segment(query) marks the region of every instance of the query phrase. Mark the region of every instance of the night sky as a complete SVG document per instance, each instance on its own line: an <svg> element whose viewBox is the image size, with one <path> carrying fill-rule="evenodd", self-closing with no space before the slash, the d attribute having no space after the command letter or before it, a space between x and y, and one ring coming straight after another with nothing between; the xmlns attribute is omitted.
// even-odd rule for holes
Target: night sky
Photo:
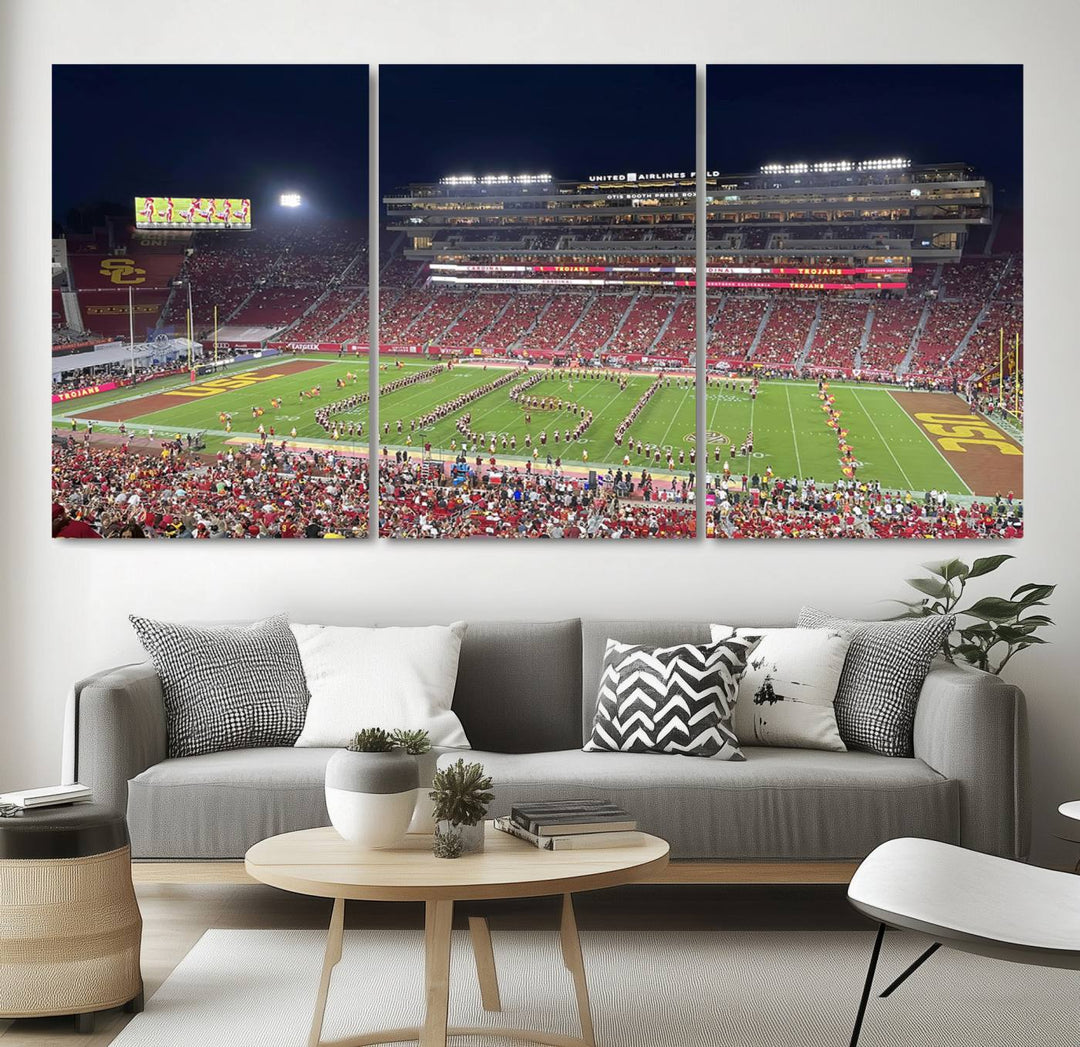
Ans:
<svg viewBox="0 0 1080 1047"><path fill-rule="evenodd" d="M188 66L163 64L122 66L54 66L53 78L53 219L62 222L70 206L109 200L129 202L137 195L250 197L255 225L280 211L276 200L281 191L296 190L306 198L306 214L357 217L367 213L368 127L368 75L367 66Z"/></svg>
<svg viewBox="0 0 1080 1047"><path fill-rule="evenodd" d="M407 182L435 180L450 174L549 173L555 178L586 178L589 174L652 170L694 170L694 68L688 65L448 66L379 66L380 191L383 195Z"/></svg>
<svg viewBox="0 0 1080 1047"><path fill-rule="evenodd" d="M277 194L293 188L305 196L307 214L357 218L367 211L367 68L363 66L58 66L54 68L53 184L54 218L62 222L70 207L108 199L125 203L139 194L250 196L256 225L277 213ZM403 184L457 174L550 172L557 179L633 170L694 169L694 73L690 65L472 66L384 66L380 68L380 181L383 194ZM965 160L993 181L998 206L1020 206L1022 189L1022 71L1020 66L712 66L708 76L709 167L731 173L754 171L763 163L907 155L916 162Z"/></svg>
<svg viewBox="0 0 1080 1047"><path fill-rule="evenodd" d="M993 183L997 207L1022 207L1022 67L1018 65L912 65L870 66L811 65L805 66L709 66L707 79L708 167L727 173L755 172L763 164L904 156L916 163L963 161L972 165Z"/></svg>

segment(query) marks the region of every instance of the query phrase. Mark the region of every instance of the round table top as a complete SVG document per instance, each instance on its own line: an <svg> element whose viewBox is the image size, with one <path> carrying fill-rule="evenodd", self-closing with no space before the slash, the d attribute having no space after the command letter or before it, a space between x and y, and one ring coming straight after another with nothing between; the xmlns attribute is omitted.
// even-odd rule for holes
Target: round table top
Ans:
<svg viewBox="0 0 1080 1047"><path fill-rule="evenodd" d="M129 841L125 818L123 814L105 805L87 802L28 809L9 817L0 817L0 860L42 860L80 858L106 853L127 846Z"/></svg>
<svg viewBox="0 0 1080 1047"><path fill-rule="evenodd" d="M377 850L363 849L342 839L332 827L304 830L272 837L254 845L245 855L246 872L263 883L294 892L321 897L392 901L458 900L531 897L578 892L634 882L667 865L669 846L664 840L638 832L639 842L601 849L546 851L498 830L489 822L486 827L485 851L452 859L434 858L430 835L409 835L399 848Z"/></svg>
<svg viewBox="0 0 1080 1047"><path fill-rule="evenodd" d="M1080 800L1066 802L1061 804L1058 809L1059 813L1066 817L1080 821Z"/></svg>

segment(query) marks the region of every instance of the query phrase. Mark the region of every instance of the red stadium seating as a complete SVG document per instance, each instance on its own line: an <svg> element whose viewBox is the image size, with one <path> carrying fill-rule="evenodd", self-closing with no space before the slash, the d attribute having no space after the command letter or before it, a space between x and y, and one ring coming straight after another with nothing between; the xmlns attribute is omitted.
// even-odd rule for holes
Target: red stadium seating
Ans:
<svg viewBox="0 0 1080 1047"><path fill-rule="evenodd" d="M452 347L471 348L481 343L481 336L489 327L510 301L510 294L503 292L480 292L470 299L458 295L458 300L464 311L452 325L439 339L440 344Z"/></svg>
<svg viewBox="0 0 1080 1047"><path fill-rule="evenodd" d="M863 335L869 308L868 303L856 301L828 300L821 303L819 320L806 361L811 366L850 368L854 366L856 353Z"/></svg>
<svg viewBox="0 0 1080 1047"><path fill-rule="evenodd" d="M709 350L711 355L746 358L769 304L769 299L762 297L743 297L729 295L719 300L717 312L710 318Z"/></svg>
<svg viewBox="0 0 1080 1047"><path fill-rule="evenodd" d="M654 349L655 354L669 356L685 356L695 350L695 329L696 304L694 296L679 296L670 322Z"/></svg>
<svg viewBox="0 0 1080 1047"><path fill-rule="evenodd" d="M877 370L891 370L897 367L907 354L925 306L921 299L903 300L882 299L874 302L874 316L866 348L862 355L862 367Z"/></svg>
<svg viewBox="0 0 1080 1047"><path fill-rule="evenodd" d="M554 293L547 306L543 309L536 325L521 341L521 347L526 350L530 349L552 351L559 347L572 327L582 316L589 303L590 296L581 292Z"/></svg>
<svg viewBox="0 0 1080 1047"><path fill-rule="evenodd" d="M600 294L594 299L578 325L565 341L562 348L570 352L581 353L595 352L607 343L627 311L633 299L632 294Z"/></svg>
<svg viewBox="0 0 1080 1047"><path fill-rule="evenodd" d="M668 294L659 294L647 295L642 293L631 308L624 322L612 340L608 350L616 352L648 353L664 325L671 316L675 305L675 296Z"/></svg>
<svg viewBox="0 0 1080 1047"><path fill-rule="evenodd" d="M293 327L288 330L287 337L290 341L298 341L311 342L320 341L327 330L346 310L352 302L364 293L355 287L333 289L318 304L314 310L305 316Z"/></svg>
<svg viewBox="0 0 1080 1047"><path fill-rule="evenodd" d="M958 301L954 302L938 301L932 304L928 320L917 346L911 369L916 372L937 371L947 366L949 360L976 319L981 307L979 301Z"/></svg>
<svg viewBox="0 0 1080 1047"><path fill-rule="evenodd" d="M513 296L506 309L489 330L481 339L481 344L488 347L497 348L514 347L528 330L532 327L540 313L550 300L551 296L545 293L525 292Z"/></svg>
<svg viewBox="0 0 1080 1047"><path fill-rule="evenodd" d="M802 351L815 315L815 302L798 299L778 299L763 331L762 337L753 358L753 362L765 365L789 365L795 361Z"/></svg>

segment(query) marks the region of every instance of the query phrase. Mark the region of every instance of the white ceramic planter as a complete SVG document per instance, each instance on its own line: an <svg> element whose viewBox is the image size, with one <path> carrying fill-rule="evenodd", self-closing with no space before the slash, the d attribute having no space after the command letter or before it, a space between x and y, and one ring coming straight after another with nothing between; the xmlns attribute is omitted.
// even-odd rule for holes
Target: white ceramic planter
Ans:
<svg viewBox="0 0 1080 1047"><path fill-rule="evenodd" d="M371 849L390 848L401 844L414 814L418 788L417 758L400 751L369 753L341 750L332 756L326 767L325 792L327 809L332 825L344 839L361 847Z"/></svg>
<svg viewBox="0 0 1080 1047"><path fill-rule="evenodd" d="M438 755L434 750L414 757L418 766L419 786L417 790L415 806L411 822L408 828L408 834L432 835L435 830L434 803L429 796L437 766Z"/></svg>
<svg viewBox="0 0 1080 1047"><path fill-rule="evenodd" d="M454 828L460 835L462 842L462 854L483 852L485 848L485 824L483 820L474 825L468 825L442 820L437 823L439 829L442 833Z"/></svg>

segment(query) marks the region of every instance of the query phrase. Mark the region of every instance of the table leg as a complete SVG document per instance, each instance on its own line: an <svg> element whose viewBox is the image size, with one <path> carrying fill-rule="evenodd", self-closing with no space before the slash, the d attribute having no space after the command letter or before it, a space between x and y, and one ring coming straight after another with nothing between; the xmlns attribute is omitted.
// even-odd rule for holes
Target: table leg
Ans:
<svg viewBox="0 0 1080 1047"><path fill-rule="evenodd" d="M501 1011L501 1004L496 967L488 922L486 917L469 917L470 935L481 993L482 1005L486 1011Z"/></svg>
<svg viewBox="0 0 1080 1047"><path fill-rule="evenodd" d="M328 932L322 972L316 1003L308 1040L308 1047L317 1047L320 1043L325 1009L332 970L341 958L343 932L344 898L335 898Z"/></svg>
<svg viewBox="0 0 1080 1047"><path fill-rule="evenodd" d="M571 894L565 894L563 898L562 915L560 929L562 952L565 965L570 971L574 980L579 1020L582 1038L589 1047L595 1047L595 1040L586 978Z"/></svg>
<svg viewBox="0 0 1080 1047"><path fill-rule="evenodd" d="M446 1047L449 991L451 933L453 914L453 900L439 900L426 902L425 940L425 1017L418 1047Z"/></svg>

